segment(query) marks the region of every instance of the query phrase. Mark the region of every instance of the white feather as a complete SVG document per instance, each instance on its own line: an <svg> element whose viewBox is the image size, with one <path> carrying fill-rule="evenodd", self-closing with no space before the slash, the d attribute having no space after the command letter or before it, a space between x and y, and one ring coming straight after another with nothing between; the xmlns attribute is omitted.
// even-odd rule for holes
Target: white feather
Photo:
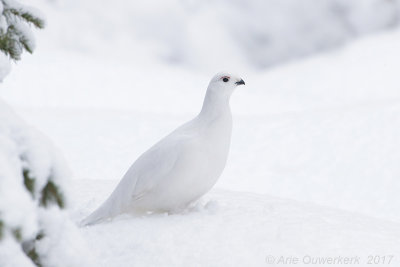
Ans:
<svg viewBox="0 0 400 267"><path fill-rule="evenodd" d="M215 75L208 87L201 112L192 120L178 128L141 155L129 169L111 195L102 205L83 221L84 225L93 224L122 213L160 212L177 210L185 207L209 191L219 178L225 166L229 150L232 125L232 119L229 104L230 96L239 83L241 79L225 73ZM224 77L229 77L229 81L224 81Z"/></svg>

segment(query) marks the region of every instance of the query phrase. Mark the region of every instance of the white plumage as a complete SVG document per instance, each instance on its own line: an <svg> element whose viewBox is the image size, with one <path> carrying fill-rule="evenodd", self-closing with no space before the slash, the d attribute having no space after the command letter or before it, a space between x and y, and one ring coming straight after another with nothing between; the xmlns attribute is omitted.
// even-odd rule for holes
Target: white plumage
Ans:
<svg viewBox="0 0 400 267"><path fill-rule="evenodd" d="M105 219L124 213L167 212L181 209L199 198L212 188L220 176L225 166L229 150L232 125L232 119L229 104L229 100L232 93L238 85L245 84L242 79L226 73L220 73L213 77L209 84L201 112L192 120L179 127L140 156L129 169L108 199L96 210L83 221L85 225L97 223Z"/></svg>

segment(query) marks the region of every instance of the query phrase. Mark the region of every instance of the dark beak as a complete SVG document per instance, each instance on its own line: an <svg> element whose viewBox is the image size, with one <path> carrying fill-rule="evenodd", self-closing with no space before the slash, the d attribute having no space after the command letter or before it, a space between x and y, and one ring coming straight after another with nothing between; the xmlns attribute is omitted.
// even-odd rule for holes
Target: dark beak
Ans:
<svg viewBox="0 0 400 267"><path fill-rule="evenodd" d="M241 81L236 82L236 85L245 85L245 83L243 79L239 80Z"/></svg>

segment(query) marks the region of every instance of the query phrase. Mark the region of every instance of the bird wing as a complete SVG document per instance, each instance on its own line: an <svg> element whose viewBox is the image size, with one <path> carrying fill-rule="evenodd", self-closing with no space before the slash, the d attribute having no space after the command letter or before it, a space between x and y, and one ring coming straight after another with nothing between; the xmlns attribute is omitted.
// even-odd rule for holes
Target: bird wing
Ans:
<svg viewBox="0 0 400 267"><path fill-rule="evenodd" d="M193 136L187 135L180 135L175 134L167 137L156 144L140 156L127 172L115 190L112 195L119 198L122 203L129 203L139 199L155 186L165 177L172 173L180 157L183 157L187 147L193 140ZM124 195L123 199L120 198Z"/></svg>
<svg viewBox="0 0 400 267"><path fill-rule="evenodd" d="M141 198L164 178L172 174L176 166L180 159L185 158L186 153L188 152L187 148L192 146L197 139L193 131L186 131L187 124L182 126L166 137L157 143L139 157L126 173L118 185L109 197L101 206L85 219L81 223L85 225L97 223L107 218L112 217L122 212L127 208L129 204Z"/></svg>

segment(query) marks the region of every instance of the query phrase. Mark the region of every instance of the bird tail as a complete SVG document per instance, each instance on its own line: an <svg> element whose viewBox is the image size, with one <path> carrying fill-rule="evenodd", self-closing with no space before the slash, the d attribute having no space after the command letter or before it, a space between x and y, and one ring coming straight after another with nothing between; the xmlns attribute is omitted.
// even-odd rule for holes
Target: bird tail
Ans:
<svg viewBox="0 0 400 267"><path fill-rule="evenodd" d="M107 219L111 218L118 215L119 214L124 210L124 206L123 203L127 202L117 196L121 195L118 192L119 185L105 202L97 209L93 212L87 217L81 221L80 225L83 226L91 225L96 224L102 222Z"/></svg>
<svg viewBox="0 0 400 267"><path fill-rule="evenodd" d="M101 222L108 218L108 216L105 216L104 211L103 213L102 207L101 207L97 209L84 219L80 222L81 227L82 226L86 226L96 224Z"/></svg>
<svg viewBox="0 0 400 267"><path fill-rule="evenodd" d="M112 209L111 210L106 200L106 202L84 219L81 221L80 225L83 226L93 225L99 223L100 223L107 219L115 216L116 214L115 210Z"/></svg>

